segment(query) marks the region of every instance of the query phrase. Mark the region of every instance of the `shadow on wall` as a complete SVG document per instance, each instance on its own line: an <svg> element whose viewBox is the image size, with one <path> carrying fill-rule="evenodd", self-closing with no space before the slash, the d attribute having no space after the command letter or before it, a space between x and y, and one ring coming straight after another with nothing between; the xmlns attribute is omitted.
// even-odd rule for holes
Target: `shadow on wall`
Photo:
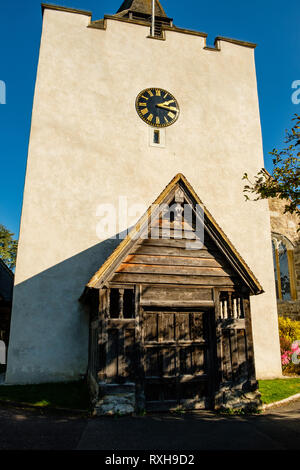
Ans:
<svg viewBox="0 0 300 470"><path fill-rule="evenodd" d="M88 313L79 300L86 284L122 240L123 233L119 233L115 239L108 239L38 274L14 287L13 306L7 364L6 383L15 384L78 380L87 371L88 357L89 323Z"/></svg>

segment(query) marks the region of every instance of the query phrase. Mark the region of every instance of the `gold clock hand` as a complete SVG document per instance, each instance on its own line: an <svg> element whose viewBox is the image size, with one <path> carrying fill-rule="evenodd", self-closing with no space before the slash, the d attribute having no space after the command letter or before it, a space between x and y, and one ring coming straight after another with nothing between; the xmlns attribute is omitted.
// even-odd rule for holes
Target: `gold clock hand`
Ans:
<svg viewBox="0 0 300 470"><path fill-rule="evenodd" d="M161 103L162 104L167 105L171 105L169 104L174 103L174 101L172 98L171 100Z"/></svg>
<svg viewBox="0 0 300 470"><path fill-rule="evenodd" d="M166 105L162 103L163 104L157 104L156 106L167 110L172 111L178 112L178 109L176 107L172 106L166 106Z"/></svg>

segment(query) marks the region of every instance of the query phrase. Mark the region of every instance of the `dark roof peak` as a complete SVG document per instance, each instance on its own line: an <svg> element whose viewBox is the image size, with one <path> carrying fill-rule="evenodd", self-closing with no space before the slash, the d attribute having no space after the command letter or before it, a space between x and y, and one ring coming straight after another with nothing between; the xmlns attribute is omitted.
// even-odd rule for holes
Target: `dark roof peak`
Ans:
<svg viewBox="0 0 300 470"><path fill-rule="evenodd" d="M152 0L124 0L122 4L117 13L121 15L124 11L124 16L128 11L133 12L140 13L144 15L152 15ZM167 16L159 0L155 0L155 15L159 17L167 17Z"/></svg>

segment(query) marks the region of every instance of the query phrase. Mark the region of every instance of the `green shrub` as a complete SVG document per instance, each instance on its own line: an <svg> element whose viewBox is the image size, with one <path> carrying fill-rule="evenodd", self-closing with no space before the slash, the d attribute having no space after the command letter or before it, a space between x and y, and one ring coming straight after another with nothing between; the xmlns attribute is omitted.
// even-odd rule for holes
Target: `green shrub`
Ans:
<svg viewBox="0 0 300 470"><path fill-rule="evenodd" d="M295 321L285 317L280 317L278 318L279 326L279 330L280 338L285 339L291 344L296 340L300 340L300 321Z"/></svg>

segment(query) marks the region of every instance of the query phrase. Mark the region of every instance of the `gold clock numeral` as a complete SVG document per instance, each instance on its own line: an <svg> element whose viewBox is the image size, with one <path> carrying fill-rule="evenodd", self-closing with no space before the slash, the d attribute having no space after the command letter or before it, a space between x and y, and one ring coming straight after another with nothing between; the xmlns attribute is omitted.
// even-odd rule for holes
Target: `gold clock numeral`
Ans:
<svg viewBox="0 0 300 470"><path fill-rule="evenodd" d="M147 91L151 98L152 97L154 96L151 90L147 90Z"/></svg>
<svg viewBox="0 0 300 470"><path fill-rule="evenodd" d="M149 112L147 108L145 108L141 110L141 114L145 115Z"/></svg>
<svg viewBox="0 0 300 470"><path fill-rule="evenodd" d="M147 106L147 103L140 102L139 105L140 106Z"/></svg>
<svg viewBox="0 0 300 470"><path fill-rule="evenodd" d="M151 122L153 119L153 114L149 114L149 117L148 115L147 120Z"/></svg>
<svg viewBox="0 0 300 470"><path fill-rule="evenodd" d="M169 111L168 115L172 120L176 115L174 113L170 112Z"/></svg>
<svg viewBox="0 0 300 470"><path fill-rule="evenodd" d="M168 95L168 93L166 93L163 98L166 99Z"/></svg>
<svg viewBox="0 0 300 470"><path fill-rule="evenodd" d="M160 123L160 118L158 117L156 117L156 124L159 125Z"/></svg>
<svg viewBox="0 0 300 470"><path fill-rule="evenodd" d="M156 89L155 92L156 92L156 96L161 96L161 90L160 89Z"/></svg>
<svg viewBox="0 0 300 470"><path fill-rule="evenodd" d="M140 97L146 100L149 100L149 97L146 97L143 95Z"/></svg>
<svg viewBox="0 0 300 470"><path fill-rule="evenodd" d="M164 119L166 123L169 123L169 121L164 115Z"/></svg>

